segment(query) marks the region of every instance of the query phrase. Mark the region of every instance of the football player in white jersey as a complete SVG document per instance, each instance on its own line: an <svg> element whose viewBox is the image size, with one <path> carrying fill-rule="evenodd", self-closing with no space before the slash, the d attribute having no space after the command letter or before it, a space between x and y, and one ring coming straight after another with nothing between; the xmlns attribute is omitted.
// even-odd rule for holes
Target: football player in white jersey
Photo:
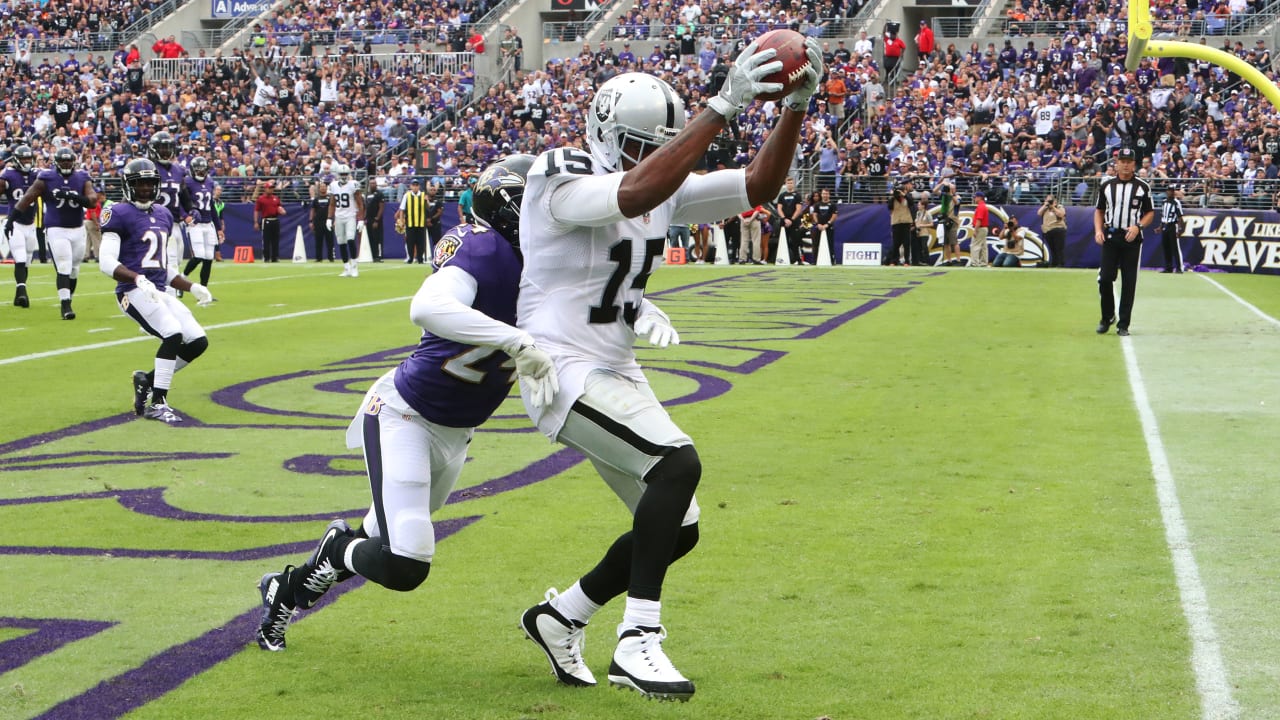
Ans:
<svg viewBox="0 0 1280 720"><path fill-rule="evenodd" d="M660 597L667 566L690 551L697 542L699 509L693 494L701 475L700 461L689 436L676 426L651 390L632 350L638 335L660 348L679 341L667 316L643 296L647 278L659 262L669 225L714 222L775 198L788 173L812 95L822 74L821 48L811 39L806 44L810 63L800 84L785 98L778 122L747 168L692 175L693 168L731 119L760 95L782 89L761 79L781 67L772 50L758 51L754 42L742 50L721 90L686 126L684 104L665 81L640 73L621 74L600 85L588 110L587 152L574 147L552 149L539 156L529 173L521 211L522 250L525 258L518 303L518 323L556 363L560 390L550 407L535 406L525 383L520 383L527 410L546 436L583 453L633 514L633 525L607 551L601 561L563 593L548 589L546 601L528 609L520 619L526 635L543 649L558 680L571 686L596 684L581 655L584 627L601 605L625 592L626 604L608 676L610 683L659 699L688 700L695 687L663 653Z"/></svg>
<svg viewBox="0 0 1280 720"><path fill-rule="evenodd" d="M344 263L344 269L340 277L358 277L358 269L356 235L364 225L364 203L359 184L351 178L351 170L346 164L336 164L333 169L337 179L329 184L329 204L327 229L332 232Z"/></svg>

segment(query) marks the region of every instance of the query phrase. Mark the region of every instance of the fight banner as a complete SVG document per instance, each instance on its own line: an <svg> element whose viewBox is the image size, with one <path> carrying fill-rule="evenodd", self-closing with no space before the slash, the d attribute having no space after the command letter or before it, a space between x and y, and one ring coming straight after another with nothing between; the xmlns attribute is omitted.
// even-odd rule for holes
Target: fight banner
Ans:
<svg viewBox="0 0 1280 720"><path fill-rule="evenodd" d="M1222 210L1192 208L1186 210L1185 224L1180 240L1183 263L1201 270L1274 274L1280 274L1280 213L1272 211ZM845 243L879 243L884 249L883 256L888 259L892 246L888 207L883 204L841 204L831 240L837 263L842 257ZM991 226L987 241L989 258L993 258L1000 251L998 233L1010 216L1016 216L1024 231L1024 252L1021 257L1023 266L1033 267L1050 261L1050 252L1042 236L1038 206L1009 205L1005 206L988 205ZM1067 231L1062 264L1067 267L1096 268L1100 264L1101 249L1094 241L1093 207L1067 206ZM1159 225L1157 221L1143 233L1142 267L1164 267ZM970 204L961 208L958 232L961 256L968 257L970 240L973 236L972 208ZM935 232L930 235L929 248L933 262L940 262L942 252ZM936 215L938 209L935 205L930 212Z"/></svg>

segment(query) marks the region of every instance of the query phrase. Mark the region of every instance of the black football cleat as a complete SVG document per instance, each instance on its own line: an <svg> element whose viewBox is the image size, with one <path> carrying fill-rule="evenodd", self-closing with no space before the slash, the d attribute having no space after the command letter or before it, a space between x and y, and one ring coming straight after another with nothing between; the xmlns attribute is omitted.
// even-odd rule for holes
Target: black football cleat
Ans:
<svg viewBox="0 0 1280 720"><path fill-rule="evenodd" d="M16 307L29 308L30 304L25 285L19 285L16 290L13 305Z"/></svg>
<svg viewBox="0 0 1280 720"><path fill-rule="evenodd" d="M1096 328L1096 334L1106 334L1114 322L1114 318L1109 318L1101 321Z"/></svg>
<svg viewBox="0 0 1280 720"><path fill-rule="evenodd" d="M132 374L133 394L134 392L133 405L134 411L136 416L142 416L146 408L148 397L151 391L151 384L145 371L137 370Z"/></svg>

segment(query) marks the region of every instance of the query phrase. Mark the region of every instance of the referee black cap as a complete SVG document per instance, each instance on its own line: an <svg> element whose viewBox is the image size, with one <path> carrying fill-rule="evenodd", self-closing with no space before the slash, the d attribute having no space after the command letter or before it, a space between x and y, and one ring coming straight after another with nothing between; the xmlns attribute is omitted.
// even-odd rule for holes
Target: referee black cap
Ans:
<svg viewBox="0 0 1280 720"><path fill-rule="evenodd" d="M1136 154L1132 148L1125 147L1120 149L1117 155L1117 159L1122 160L1136 160Z"/></svg>

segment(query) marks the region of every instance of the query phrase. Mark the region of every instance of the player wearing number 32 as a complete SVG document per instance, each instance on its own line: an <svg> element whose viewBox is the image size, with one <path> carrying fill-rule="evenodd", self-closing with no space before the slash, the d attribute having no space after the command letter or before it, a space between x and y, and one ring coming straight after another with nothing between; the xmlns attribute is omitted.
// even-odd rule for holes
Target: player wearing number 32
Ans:
<svg viewBox="0 0 1280 720"><path fill-rule="evenodd" d="M519 297L518 323L554 359L561 389L551 406L536 405L532 384L521 381L528 412L545 436L582 452L632 513L632 526L611 545L597 565L561 594L548 589L545 601L528 609L520 619L525 634L543 649L558 680L571 686L596 684L581 655L584 627L600 607L625 592L626 603L608 675L609 682L661 700L688 700L695 687L666 657L660 643L666 635L660 619L660 597L667 566L690 551L698 540L699 507L693 495L701 475L700 460L689 436L676 426L650 388L632 347L639 335L660 348L679 342L668 316L643 296L646 282L661 255L669 226L715 222L774 199L788 174L810 99L822 73L821 50L811 39L802 52L809 58L782 103L781 115L758 154L746 168L693 175L692 170L730 120L761 95L782 91L784 86L762 79L782 67L773 49L758 51L754 41L739 54L719 94L687 123L684 104L667 82L642 73L621 74L600 85L587 112L587 153L569 146L540 154L530 173L522 210L521 233L525 262Z"/></svg>
<svg viewBox="0 0 1280 720"><path fill-rule="evenodd" d="M516 374L529 382L534 402L549 403L556 392L556 376L549 357L534 346L532 337L514 326L521 265L519 218L525 175L533 156L513 155L489 167L481 174L474 197L474 217L480 225L459 225L445 234L435 248L433 269L411 301L410 319L423 330L418 346L406 360L373 383L347 432L348 447L363 447L373 501L358 531L352 531L343 519L331 522L307 562L264 575L258 585L264 611L256 636L260 648L270 651L285 650L287 628L297 610L311 608L332 585L356 574L394 591L406 592L417 588L428 576L436 547L432 516L447 500L465 463L474 428L486 421L508 396Z"/></svg>
<svg viewBox="0 0 1280 720"><path fill-rule="evenodd" d="M56 284L62 318L69 321L76 317L72 307L72 298L76 289L80 264L85 254L87 238L84 223L85 209L95 205L99 198L86 171L76 169L77 157L70 148L63 147L54 152L54 168L39 171L36 179L13 209L14 213L20 215L35 204L38 197L43 199L46 236L56 269Z"/></svg>
<svg viewBox="0 0 1280 720"><path fill-rule="evenodd" d="M206 287L191 282L170 264L165 245L175 223L170 210L157 202L161 181L156 165L149 159L138 158L128 162L122 171L125 202L104 209L100 219L102 231L99 265L102 272L117 281L116 295L119 308L145 331L161 340L152 372L134 371L133 380L135 414L169 424L180 422L181 418L168 405L168 393L174 374L201 355L208 346L205 332L186 305L164 291L171 286L191 293L202 307L214 301Z"/></svg>

